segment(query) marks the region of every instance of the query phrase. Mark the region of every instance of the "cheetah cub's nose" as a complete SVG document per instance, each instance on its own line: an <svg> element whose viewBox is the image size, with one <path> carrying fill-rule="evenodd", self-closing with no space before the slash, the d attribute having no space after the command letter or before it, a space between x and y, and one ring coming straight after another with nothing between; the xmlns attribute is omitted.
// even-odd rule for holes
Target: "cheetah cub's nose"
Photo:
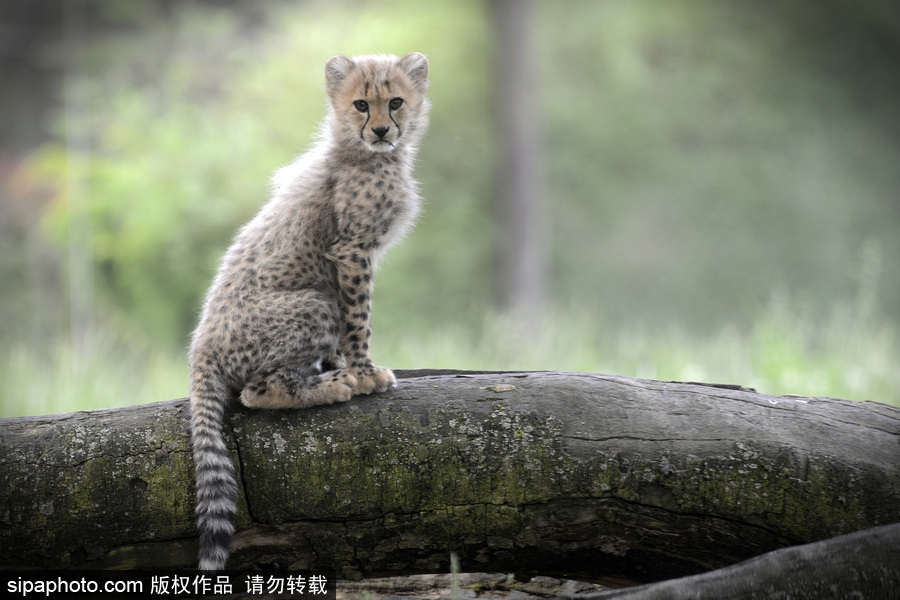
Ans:
<svg viewBox="0 0 900 600"><path fill-rule="evenodd" d="M372 130L379 138L383 139L386 134L389 130L389 126L377 126L372 128Z"/></svg>

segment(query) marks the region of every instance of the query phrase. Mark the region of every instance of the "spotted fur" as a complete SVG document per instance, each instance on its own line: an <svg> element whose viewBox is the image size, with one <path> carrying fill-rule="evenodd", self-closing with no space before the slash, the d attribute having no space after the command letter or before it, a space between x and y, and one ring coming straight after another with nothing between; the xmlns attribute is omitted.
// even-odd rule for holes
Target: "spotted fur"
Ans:
<svg viewBox="0 0 900 600"><path fill-rule="evenodd" d="M277 409L299 408L347 401L352 395L386 391L396 383L391 370L374 366L369 354L371 301L375 265L380 255L411 227L420 206L412 171L414 155L427 123L429 105L426 98L428 63L423 54L411 53L399 58L391 56L333 57L326 64L326 85L330 106L318 143L308 152L274 175L272 198L240 232L225 255L208 293L191 348L191 429L197 477L197 513L200 538L199 565L201 569L224 569L233 532L237 490L234 468L223 438L223 415L229 399L238 397L247 407Z"/></svg>

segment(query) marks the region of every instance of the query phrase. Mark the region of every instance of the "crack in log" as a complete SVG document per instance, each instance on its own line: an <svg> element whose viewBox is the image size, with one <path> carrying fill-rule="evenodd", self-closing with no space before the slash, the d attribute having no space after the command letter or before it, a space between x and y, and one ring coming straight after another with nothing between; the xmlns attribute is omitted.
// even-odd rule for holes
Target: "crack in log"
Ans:
<svg viewBox="0 0 900 600"><path fill-rule="evenodd" d="M242 496L246 504L248 516L251 522L256 521L254 507L249 492L249 483L246 477L246 467L242 452L241 445L237 439L233 425L229 424L227 425L230 435L230 440L234 445L236 454L235 459L236 462L235 467L238 471L236 474L236 482L239 487L239 495L237 500L238 502Z"/></svg>
<svg viewBox="0 0 900 600"><path fill-rule="evenodd" d="M726 438L717 438L683 437L676 438L672 437L665 437L655 438L644 436L614 435L602 437L591 437L575 435L563 435L559 439L592 442L604 442L620 440L636 441L685 443L708 442L721 442L732 441Z"/></svg>

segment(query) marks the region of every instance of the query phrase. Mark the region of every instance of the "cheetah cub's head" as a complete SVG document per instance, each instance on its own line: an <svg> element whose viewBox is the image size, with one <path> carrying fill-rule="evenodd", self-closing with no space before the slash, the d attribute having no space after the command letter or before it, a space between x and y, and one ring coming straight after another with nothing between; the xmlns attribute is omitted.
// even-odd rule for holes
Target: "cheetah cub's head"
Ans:
<svg viewBox="0 0 900 600"><path fill-rule="evenodd" d="M428 61L422 53L412 52L400 58L388 55L361 56L353 58L337 55L328 60L325 68L327 89L333 112L332 130L341 144L374 152L390 152L401 146L417 143L426 126L429 105L425 95L428 85Z"/></svg>

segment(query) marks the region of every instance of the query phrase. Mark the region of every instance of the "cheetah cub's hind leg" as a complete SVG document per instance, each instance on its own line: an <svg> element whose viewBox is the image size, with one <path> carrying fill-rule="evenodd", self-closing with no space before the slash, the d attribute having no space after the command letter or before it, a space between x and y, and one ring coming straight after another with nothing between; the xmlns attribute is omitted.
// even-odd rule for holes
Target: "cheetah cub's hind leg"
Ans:
<svg viewBox="0 0 900 600"><path fill-rule="evenodd" d="M302 408L348 401L356 388L356 379L345 370L331 371L321 375L312 370L285 366L268 373L258 374L252 378L241 392L241 403L250 408L281 409L290 408Z"/></svg>
<svg viewBox="0 0 900 600"><path fill-rule="evenodd" d="M357 381L348 370L340 368L321 373L320 366L335 368L344 362L337 351L338 337L338 307L319 293L308 290L300 293L270 293L255 299L252 312L245 318L244 328L256 339L269 339L265 355L259 358L240 395L242 404L249 407L271 409L300 408L348 401L357 388ZM286 325L272 330L276 322Z"/></svg>

